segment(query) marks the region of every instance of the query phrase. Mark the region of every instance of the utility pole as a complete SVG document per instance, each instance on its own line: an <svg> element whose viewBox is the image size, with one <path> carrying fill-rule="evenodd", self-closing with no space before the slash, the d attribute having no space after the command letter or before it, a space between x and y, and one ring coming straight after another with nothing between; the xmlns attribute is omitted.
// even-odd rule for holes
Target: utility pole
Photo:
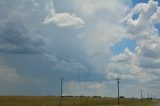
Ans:
<svg viewBox="0 0 160 106"><path fill-rule="evenodd" d="M120 104L119 99L119 85L121 78L120 80L118 76L117 79L114 80L117 80L118 88L118 106Z"/></svg>
<svg viewBox="0 0 160 106"><path fill-rule="evenodd" d="M63 79L65 78L61 77L61 90L60 101L59 106L61 106L62 102L62 96L63 90L62 92L63 88Z"/></svg>
<svg viewBox="0 0 160 106"><path fill-rule="evenodd" d="M141 90L141 102L142 100L142 96L143 90Z"/></svg>

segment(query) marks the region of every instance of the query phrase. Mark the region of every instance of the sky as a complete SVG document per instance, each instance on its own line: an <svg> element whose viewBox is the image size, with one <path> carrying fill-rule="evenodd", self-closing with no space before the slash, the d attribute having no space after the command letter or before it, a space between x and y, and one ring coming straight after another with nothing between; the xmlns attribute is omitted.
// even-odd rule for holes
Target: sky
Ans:
<svg viewBox="0 0 160 106"><path fill-rule="evenodd" d="M147 97L148 93L154 97L160 98L160 89L160 76L160 30L160 0L151 0L0 0L0 86L0 95L30 95L45 96L52 95L56 96L60 95L60 81L63 76L63 94L78 96L82 95L91 96L100 96L117 97L117 85L116 78L120 76L120 95L127 97L140 97L140 91L143 90L143 96Z"/></svg>

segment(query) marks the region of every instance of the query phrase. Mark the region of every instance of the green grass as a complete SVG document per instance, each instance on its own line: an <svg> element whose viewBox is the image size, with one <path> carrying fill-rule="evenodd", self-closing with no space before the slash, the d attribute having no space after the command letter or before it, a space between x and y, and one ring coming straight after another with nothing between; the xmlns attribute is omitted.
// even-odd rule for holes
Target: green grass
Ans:
<svg viewBox="0 0 160 106"><path fill-rule="evenodd" d="M0 99L0 106L59 106L60 97L46 96L1 96ZM62 101L62 105L60 106L117 106L117 99L113 98L102 98L84 97L63 97ZM157 106L155 105L159 102L156 100L145 100L141 101L138 99L120 99L120 106Z"/></svg>

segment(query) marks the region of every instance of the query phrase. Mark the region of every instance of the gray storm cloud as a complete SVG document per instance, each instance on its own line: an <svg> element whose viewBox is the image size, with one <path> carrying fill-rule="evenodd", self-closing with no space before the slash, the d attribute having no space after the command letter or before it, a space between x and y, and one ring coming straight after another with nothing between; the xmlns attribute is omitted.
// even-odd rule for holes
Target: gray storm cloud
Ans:
<svg viewBox="0 0 160 106"><path fill-rule="evenodd" d="M37 7L33 4L32 5L32 1L21 1L17 0L13 1L2 0L0 6L1 4L1 12L0 31L0 45L1 43L0 50L1 52L12 53L39 53L44 50L42 46L45 45L45 41L43 39L42 35L36 32L39 28L40 19L36 19L37 17L41 17L43 15L37 14L35 14L35 13L40 10L36 8L39 8ZM28 5L25 5L26 4ZM10 5L12 6L9 6ZM32 8L29 8L30 7ZM37 16L38 15L40 16Z"/></svg>

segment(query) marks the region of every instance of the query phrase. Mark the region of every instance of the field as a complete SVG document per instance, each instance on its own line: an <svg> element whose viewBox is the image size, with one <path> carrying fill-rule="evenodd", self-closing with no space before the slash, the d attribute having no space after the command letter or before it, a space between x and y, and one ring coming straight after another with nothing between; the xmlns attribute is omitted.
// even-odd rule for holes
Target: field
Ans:
<svg viewBox="0 0 160 106"><path fill-rule="evenodd" d="M48 96L1 96L0 99L0 106L59 106L60 101L60 97ZM91 97L63 97L61 106L116 106L117 104L117 99L115 98L109 98ZM159 102L156 100L144 100L142 101L138 99L120 99L120 106L157 106L155 105Z"/></svg>

